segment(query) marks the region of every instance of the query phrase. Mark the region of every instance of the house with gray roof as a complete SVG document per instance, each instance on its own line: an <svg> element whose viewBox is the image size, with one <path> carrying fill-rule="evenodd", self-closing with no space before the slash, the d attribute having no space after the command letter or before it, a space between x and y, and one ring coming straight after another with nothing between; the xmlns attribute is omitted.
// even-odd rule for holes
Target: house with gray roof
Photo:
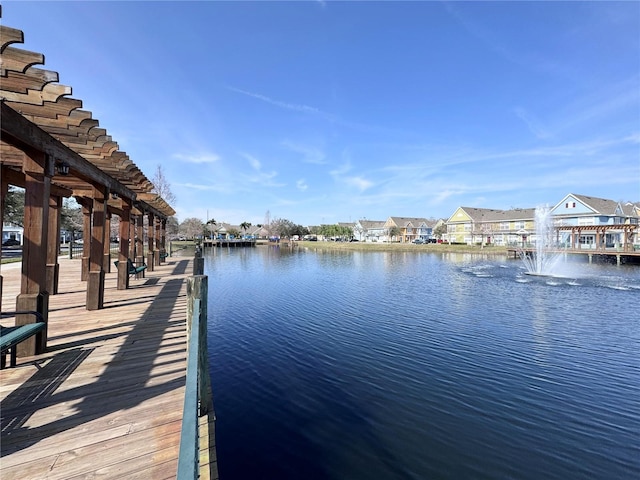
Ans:
<svg viewBox="0 0 640 480"><path fill-rule="evenodd" d="M534 230L534 208L504 210L470 207L459 207L446 222L447 232L442 239L450 243L477 244L515 245L531 241Z"/></svg>
<svg viewBox="0 0 640 480"><path fill-rule="evenodd" d="M386 237L385 226L385 221L371 220L362 219L355 222L353 226L353 233L355 240L367 242L382 242Z"/></svg>
<svg viewBox="0 0 640 480"><path fill-rule="evenodd" d="M622 203L607 199L574 194L568 194L550 210L556 229L556 241L558 245L589 249L622 246L640 242L636 225L640 225L640 209L636 203ZM453 243L475 244L520 245L535 243L535 208L503 210L471 207L458 207L447 221L447 233L443 236L443 240Z"/></svg>
<svg viewBox="0 0 640 480"><path fill-rule="evenodd" d="M394 227L398 230L399 234L390 240L394 241L398 241L402 243L410 243L417 239L430 240L433 236L433 230L436 222L425 219L427 218L413 217L392 217L394 216L388 218L384 225L388 233Z"/></svg>
<svg viewBox="0 0 640 480"><path fill-rule="evenodd" d="M633 203L623 203L608 199L570 193L554 206L551 211L554 219L554 225L561 230L561 243L569 245L573 248L588 249L609 248L638 242L638 227L625 227L625 225L640 225L640 209Z"/></svg>

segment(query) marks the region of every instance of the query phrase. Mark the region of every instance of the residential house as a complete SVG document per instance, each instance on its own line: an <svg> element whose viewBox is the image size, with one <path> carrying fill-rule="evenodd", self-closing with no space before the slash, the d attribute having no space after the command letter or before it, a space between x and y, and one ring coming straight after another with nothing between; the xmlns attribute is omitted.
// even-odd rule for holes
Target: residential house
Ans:
<svg viewBox="0 0 640 480"><path fill-rule="evenodd" d="M478 244L514 245L531 242L534 231L534 215L535 209L531 208L525 209L518 209L502 210L471 207L459 207L446 222L447 232L442 239L451 243Z"/></svg>
<svg viewBox="0 0 640 480"><path fill-rule="evenodd" d="M2 243L3 243L9 240L18 241L21 246L23 243L23 231L24 231L23 227L19 226L9 223L4 223L2 227Z"/></svg>
<svg viewBox="0 0 640 480"><path fill-rule="evenodd" d="M640 221L640 210L636 204L630 203L625 204L612 200L569 193L550 210L554 218L554 226L559 230L560 243L574 248L587 249L610 248L636 242L638 235L637 228L625 227L625 225L638 225Z"/></svg>
<svg viewBox="0 0 640 480"><path fill-rule="evenodd" d="M568 194L550 210L556 230L556 243L560 246L575 248L589 248L593 249L629 245L638 241L638 227L631 227L640 224L640 209L637 204L632 203L622 204L616 201L574 194ZM447 232L443 239L451 243L513 245L522 245L535 243L535 208L502 210L470 207L459 207L447 221Z"/></svg>
<svg viewBox="0 0 640 480"><path fill-rule="evenodd" d="M370 242L381 242L386 237L385 226L385 221L369 220L363 219L355 222L353 229L354 238L359 241Z"/></svg>
<svg viewBox="0 0 640 480"><path fill-rule="evenodd" d="M396 227L399 231L399 234L390 239L393 241L398 241L402 243L409 243L418 238L425 240L430 240L433 236L433 229L435 226L435 222L432 222L424 218L400 217L389 217L385 223L384 226L388 234L392 228Z"/></svg>

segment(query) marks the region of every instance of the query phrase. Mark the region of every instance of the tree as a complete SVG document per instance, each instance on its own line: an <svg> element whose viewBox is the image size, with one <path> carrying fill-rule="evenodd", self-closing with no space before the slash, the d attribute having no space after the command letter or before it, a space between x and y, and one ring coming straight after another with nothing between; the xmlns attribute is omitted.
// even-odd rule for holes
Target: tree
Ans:
<svg viewBox="0 0 640 480"><path fill-rule="evenodd" d="M152 192L157 194L163 199L170 205L175 204L176 200L175 196L171 190L170 184L166 178L162 167L159 163L154 174L152 181L153 185Z"/></svg>
<svg viewBox="0 0 640 480"><path fill-rule="evenodd" d="M204 223L200 219L192 217L186 219L180 224L179 231L186 237L190 239L196 238L202 235L204 230Z"/></svg>
<svg viewBox="0 0 640 480"><path fill-rule="evenodd" d="M215 220L216 219L210 218L206 223L206 234L211 235L209 236L213 237L212 232L213 234L214 226L218 224L217 223Z"/></svg>
<svg viewBox="0 0 640 480"><path fill-rule="evenodd" d="M68 231L82 231L84 224L82 210L74 198L64 198L61 210L61 228Z"/></svg>
<svg viewBox="0 0 640 480"><path fill-rule="evenodd" d="M393 242L393 238L398 237L401 233L400 229L396 226L393 226L388 229L388 234L389 242Z"/></svg>
<svg viewBox="0 0 640 480"><path fill-rule="evenodd" d="M24 189L10 185L8 192L5 198L4 213L4 221L14 225L23 227L24 219L24 213L25 193Z"/></svg>
<svg viewBox="0 0 640 480"><path fill-rule="evenodd" d="M292 232L295 226L295 224L289 220L285 219L275 219L271 222L270 229L270 233L278 235L280 237L288 237L292 236Z"/></svg>
<svg viewBox="0 0 640 480"><path fill-rule="evenodd" d="M246 222L246 221L242 223L241 222L240 227L245 233L246 235L246 230L247 230L253 225L249 222Z"/></svg>
<svg viewBox="0 0 640 480"><path fill-rule="evenodd" d="M437 227L433 230L433 233L437 238L442 239L443 235L447 233L447 227L446 223L442 223Z"/></svg>
<svg viewBox="0 0 640 480"><path fill-rule="evenodd" d="M167 218L166 227L166 233L169 238L173 238L177 236L179 232L179 223L177 219L173 216Z"/></svg>

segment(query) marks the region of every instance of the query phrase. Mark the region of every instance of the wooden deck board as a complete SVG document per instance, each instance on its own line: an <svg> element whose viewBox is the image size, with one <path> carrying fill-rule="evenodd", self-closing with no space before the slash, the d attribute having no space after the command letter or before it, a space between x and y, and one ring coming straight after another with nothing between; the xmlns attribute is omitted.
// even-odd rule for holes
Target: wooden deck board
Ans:
<svg viewBox="0 0 640 480"><path fill-rule="evenodd" d="M0 370L0 411L2 430L0 449L0 477L4 480L34 478L60 479L83 478L175 478L180 438L186 364L186 279L191 271L190 259L184 258L157 267L143 279L131 279L130 289L116 289L116 271L105 275L104 310L86 311L86 283L80 281L80 260L60 259L60 293L49 297L48 348L44 355L18 359L18 367ZM3 311L13 311L20 286L20 267L2 265L3 287ZM215 453L201 446L201 460L216 462ZM211 423L205 418L201 420L202 432ZM13 325L13 319L3 318L0 324ZM207 441L215 437L211 432L205 435ZM209 465L203 465L204 479Z"/></svg>

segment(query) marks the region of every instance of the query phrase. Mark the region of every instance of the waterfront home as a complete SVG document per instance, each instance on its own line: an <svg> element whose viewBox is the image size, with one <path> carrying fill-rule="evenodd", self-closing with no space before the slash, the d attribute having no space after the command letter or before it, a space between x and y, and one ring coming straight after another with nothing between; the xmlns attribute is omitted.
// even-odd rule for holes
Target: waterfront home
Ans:
<svg viewBox="0 0 640 480"><path fill-rule="evenodd" d="M562 245L583 249L596 249L600 247L609 248L637 242L637 228L625 227L625 225L638 225L640 221L640 211L636 204L629 203L625 204L612 200L569 193L550 210L554 220L554 226L560 231L559 240Z"/></svg>
<svg viewBox="0 0 640 480"><path fill-rule="evenodd" d="M425 218L405 217L392 217L387 218L384 227L389 233L394 227L399 231L399 235L391 237L391 241L398 241L402 243L410 243L419 238L423 240L430 240L433 235L433 229L435 225L435 221L430 221Z"/></svg>
<svg viewBox="0 0 640 480"><path fill-rule="evenodd" d="M385 230L385 221L381 220L369 220L363 219L355 222L353 229L354 238L359 241L372 242L381 242L386 237Z"/></svg>
<svg viewBox="0 0 640 480"><path fill-rule="evenodd" d="M623 203L612 200L569 193L550 210L556 230L556 243L560 246L582 249L591 249L630 245L639 242L637 230L640 223L640 209L636 203ZM523 245L535 243L535 208L513 209L505 210L470 207L458 207L446 222L447 232L442 238L451 243L513 245Z"/></svg>
<svg viewBox="0 0 640 480"><path fill-rule="evenodd" d="M451 243L511 245L529 242L534 231L534 216L535 208L502 210L471 207L458 207L446 222L447 232L442 239Z"/></svg>

